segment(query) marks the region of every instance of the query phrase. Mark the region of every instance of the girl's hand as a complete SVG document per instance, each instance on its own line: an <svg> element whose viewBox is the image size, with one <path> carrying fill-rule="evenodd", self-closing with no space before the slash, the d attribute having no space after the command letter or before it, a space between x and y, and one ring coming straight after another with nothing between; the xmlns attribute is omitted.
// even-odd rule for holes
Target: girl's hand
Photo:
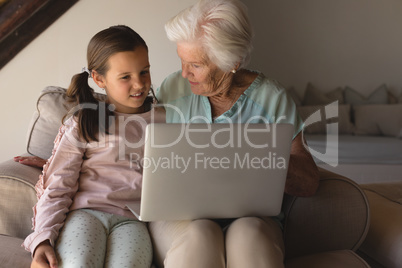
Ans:
<svg viewBox="0 0 402 268"><path fill-rule="evenodd" d="M14 161L25 165L42 168L46 164L46 160L36 156L28 156L24 157L20 156L16 156L15 158L14 156Z"/></svg>
<svg viewBox="0 0 402 268"><path fill-rule="evenodd" d="M48 240L47 240L38 245L38 246L35 250L33 258L31 265L31 268L57 268L57 260L55 252L53 248Z"/></svg>

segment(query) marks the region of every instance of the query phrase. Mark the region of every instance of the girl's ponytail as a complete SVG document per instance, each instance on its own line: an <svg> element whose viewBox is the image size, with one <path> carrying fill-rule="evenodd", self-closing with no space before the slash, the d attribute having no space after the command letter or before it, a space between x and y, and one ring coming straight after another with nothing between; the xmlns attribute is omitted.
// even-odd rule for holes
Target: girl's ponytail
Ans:
<svg viewBox="0 0 402 268"><path fill-rule="evenodd" d="M88 74L85 70L84 72L77 74L72 77L71 83L66 93L68 103L72 104L73 108L68 115L73 115L77 118L80 136L87 142L94 141L98 141L97 135L101 129L101 131L107 133L108 129L106 121L108 117L104 111L99 111L100 107L105 107L99 104L101 103L94 97L94 90L88 85ZM100 120L100 112L104 115L104 120ZM66 115L63 120L66 118Z"/></svg>
<svg viewBox="0 0 402 268"><path fill-rule="evenodd" d="M88 79L89 75L85 70L84 72L74 75L71 80L71 83L67 91L67 96L71 102L84 103L94 103L97 101L93 95L94 91L89 85L88 83Z"/></svg>

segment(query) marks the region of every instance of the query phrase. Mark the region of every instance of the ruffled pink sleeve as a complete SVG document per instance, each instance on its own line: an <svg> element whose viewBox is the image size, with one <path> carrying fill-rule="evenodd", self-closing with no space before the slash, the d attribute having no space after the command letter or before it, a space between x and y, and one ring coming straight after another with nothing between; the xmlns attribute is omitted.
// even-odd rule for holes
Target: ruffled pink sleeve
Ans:
<svg viewBox="0 0 402 268"><path fill-rule="evenodd" d="M66 215L68 212L74 196L78 189L78 180L85 149L79 141L79 137L76 122L71 118L60 127L59 132L55 139L52 154L45 165L37 183L35 187L37 193L38 201L33 209L34 215L32 222L34 232L27 237L23 244L26 250L33 252L40 243L47 240L53 245L58 236L59 230L63 226Z"/></svg>

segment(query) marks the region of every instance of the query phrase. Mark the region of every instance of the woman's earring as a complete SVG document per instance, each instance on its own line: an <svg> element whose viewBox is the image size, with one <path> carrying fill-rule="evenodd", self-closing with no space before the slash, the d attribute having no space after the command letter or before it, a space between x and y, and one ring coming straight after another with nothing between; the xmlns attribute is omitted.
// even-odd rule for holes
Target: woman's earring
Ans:
<svg viewBox="0 0 402 268"><path fill-rule="evenodd" d="M231 72L234 74L237 72L236 68L235 70L234 68Z"/></svg>

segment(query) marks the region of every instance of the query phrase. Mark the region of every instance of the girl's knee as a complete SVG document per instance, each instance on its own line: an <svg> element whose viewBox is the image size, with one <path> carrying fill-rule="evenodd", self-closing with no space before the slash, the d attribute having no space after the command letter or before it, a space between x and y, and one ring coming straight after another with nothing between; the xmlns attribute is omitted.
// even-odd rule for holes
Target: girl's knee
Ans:
<svg viewBox="0 0 402 268"><path fill-rule="evenodd" d="M104 267L150 267L152 260L152 243L146 226L144 223L136 221L126 221L114 226L108 238L107 248Z"/></svg>

